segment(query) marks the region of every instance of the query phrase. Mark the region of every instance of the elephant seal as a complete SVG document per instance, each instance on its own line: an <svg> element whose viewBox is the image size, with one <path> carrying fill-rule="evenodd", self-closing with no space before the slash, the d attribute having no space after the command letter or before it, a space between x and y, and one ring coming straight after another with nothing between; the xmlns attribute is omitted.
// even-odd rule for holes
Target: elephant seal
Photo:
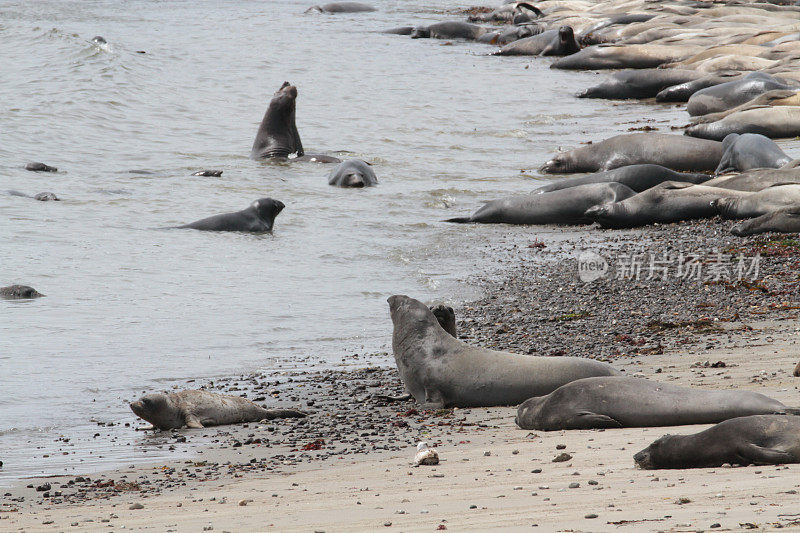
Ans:
<svg viewBox="0 0 800 533"><path fill-rule="evenodd" d="M568 26L562 26L557 30L548 30L533 36L528 37L514 41L504 46L498 51L492 54L498 56L526 55L537 56L535 55L550 56L564 56L576 53L580 50L580 46L575 40L572 27Z"/></svg>
<svg viewBox="0 0 800 533"><path fill-rule="evenodd" d="M684 131L686 135L706 139L721 140L731 133L751 133L763 135L772 138L788 138L800 135L800 106L763 106L730 114L724 118L715 122L692 125Z"/></svg>
<svg viewBox="0 0 800 533"><path fill-rule="evenodd" d="M712 200L730 196L740 196L748 193L706 186L675 182L665 182L620 202L595 206L586 211L586 216L605 228L621 228L636 227L656 223L669 223L701 218L711 218L717 214L716 208L711 205Z"/></svg>
<svg viewBox="0 0 800 533"><path fill-rule="evenodd" d="M617 69L625 69L629 68L638 69L654 68L665 63L678 61L696 52L698 48L694 46L672 46L652 44L626 45L602 44L587 47L576 53L560 59L551 64L552 69L580 70Z"/></svg>
<svg viewBox="0 0 800 533"><path fill-rule="evenodd" d="M734 417L762 414L786 414L786 406L780 402L758 393L747 391L709 390L695 389L647 380L642 378L617 376L613 377L593 377L573 381L562 386L546 396L530 398L519 406L515 422L522 429L550 431L569 429L614 428L664 426L717 423Z"/></svg>
<svg viewBox="0 0 800 533"><path fill-rule="evenodd" d="M738 106L722 111L693 117L691 125L703 123L715 122L737 112L764 106L796 106L800 105L800 90L794 89L788 90L779 89L766 92Z"/></svg>
<svg viewBox="0 0 800 533"><path fill-rule="evenodd" d="M700 184L710 180L710 175L691 173L679 173L656 164L637 164L620 167L612 170L594 173L585 176L565 178L535 189L532 193L544 193L592 183L608 183L613 182L625 185L636 192L641 192L666 181L675 181Z"/></svg>
<svg viewBox="0 0 800 533"><path fill-rule="evenodd" d="M517 2L511 1L488 13L481 13L469 16L468 20L472 22L510 22L514 24L521 24L535 20L543 15L542 11L538 8L530 3L524 2Z"/></svg>
<svg viewBox="0 0 800 533"><path fill-rule="evenodd" d="M208 231L227 231L250 232L255 233L272 231L274 220L285 207L282 202L269 198L262 198L255 201L246 209L236 212L217 215L199 220L189 224L177 227Z"/></svg>
<svg viewBox="0 0 800 533"><path fill-rule="evenodd" d="M719 176L708 181L703 185L741 191L753 192L762 190L772 186L781 184L800 183L800 169L788 167L791 163L779 169L767 169L763 168L746 171L739 174Z"/></svg>
<svg viewBox="0 0 800 533"><path fill-rule="evenodd" d="M61 201L54 193L50 192L44 192L38 193L33 196L14 190L9 190L7 193L13 196L16 196L28 198L32 198L39 201Z"/></svg>
<svg viewBox="0 0 800 533"><path fill-rule="evenodd" d="M731 133L722 140L723 146L723 154L715 174L731 171L745 171L757 168L780 168L793 160L773 141L761 134L741 134Z"/></svg>
<svg viewBox="0 0 800 533"><path fill-rule="evenodd" d="M800 205L800 184L782 184L769 187L756 192L745 193L744 195L730 198L725 197L712 201L712 205L723 218L730 219L755 218L777 210L795 205Z"/></svg>
<svg viewBox="0 0 800 533"><path fill-rule="evenodd" d="M45 296L29 286L19 285L12 285L0 288L0 297L7 299L31 299Z"/></svg>
<svg viewBox="0 0 800 533"><path fill-rule="evenodd" d="M620 201L637 194L625 185L613 182L588 184L544 193L516 195L488 202L469 217L459 217L446 220L447 222L464 223L474 222L479 223L536 224L562 224L566 225L587 224L592 222L584 214L592 206Z"/></svg>
<svg viewBox="0 0 800 533"><path fill-rule="evenodd" d="M341 163L334 168L329 175L328 185L350 188L360 188L372 186L377 184L377 178L370 165L362 160L356 159L351 159Z"/></svg>
<svg viewBox="0 0 800 533"><path fill-rule="evenodd" d="M777 210L752 219L741 222L735 225L731 229L731 234L741 237L770 232L781 233L796 233L800 232L800 205L795 205L790 207Z"/></svg>
<svg viewBox="0 0 800 533"><path fill-rule="evenodd" d="M280 88L273 96L263 118L254 141L250 158L255 159L261 159L279 157L287 157L291 154L296 153L298 157L304 155L303 147L297 129L295 120L297 88L285 81Z"/></svg>
<svg viewBox="0 0 800 533"><path fill-rule="evenodd" d="M626 25L634 23L647 22L654 18L655 14L634 13L632 14L618 14L597 23L582 31L579 37L582 44L596 44L603 41L595 41L591 35L601 30L616 25Z"/></svg>
<svg viewBox="0 0 800 533"><path fill-rule="evenodd" d="M396 363L406 390L426 409L457 407L485 407L503 405L515 405L533 396L548 394L563 384L585 377L618 375L617 371L609 365L595 360L569 357L545 357L525 356L470 346L456 339L445 331L427 306L407 296L395 295L388 299L392 319L394 326L392 344Z"/></svg>
<svg viewBox="0 0 800 533"><path fill-rule="evenodd" d="M369 5L357 2L333 2L318 6L313 6L307 9L304 13L316 12L328 14L345 13L371 12L377 9Z"/></svg>
<svg viewBox="0 0 800 533"><path fill-rule="evenodd" d="M414 26L402 26L400 27L392 28L388 30L384 30L380 32L385 34L404 35L410 35L414 32L415 28Z"/></svg>
<svg viewBox="0 0 800 533"><path fill-rule="evenodd" d="M759 72L753 72L739 79L719 84L699 90L688 99L687 110L691 116L704 115L709 113L723 111L743 104L759 95L771 90L792 88L784 81L765 73Z"/></svg>
<svg viewBox="0 0 800 533"><path fill-rule="evenodd" d="M25 169L29 171L40 172L57 172L58 168L39 162L30 162L26 164Z"/></svg>
<svg viewBox="0 0 800 533"><path fill-rule="evenodd" d="M698 79L678 84L664 89L657 93L655 98L657 102L687 102L692 95L703 89L731 81L740 79L744 76L738 72L719 72L712 74L708 74Z"/></svg>
<svg viewBox="0 0 800 533"><path fill-rule="evenodd" d="M600 142L587 145L568 152L560 153L541 167L540 171L544 173L563 173L594 172L604 170L609 170L623 166L648 163L660 165L676 171L712 171L717 167L722 155L722 142L695 139L688 142L686 136L652 133L634 133L615 136Z"/></svg>
<svg viewBox="0 0 800 533"><path fill-rule="evenodd" d="M502 46L521 39L539 34L545 31L543 25L534 23L527 23L522 25L512 26L504 30L492 31L486 33L477 38L478 42Z"/></svg>
<svg viewBox="0 0 800 533"><path fill-rule="evenodd" d="M242 397L226 395L200 390L184 390L177 392L148 394L130 404L131 410L139 417L151 423L153 427L162 430L179 429L183 427L192 428L201 428L212 426L294 417L306 417L305 413L290 409L265 409Z"/></svg>
<svg viewBox="0 0 800 533"><path fill-rule="evenodd" d="M699 79L704 75L694 70L680 69L637 69L633 70L626 70L615 73L598 85L589 88L577 94L577 98L622 99L641 99L654 97L661 91L669 87Z"/></svg>
<svg viewBox="0 0 800 533"><path fill-rule="evenodd" d="M410 35L412 39L424 38L443 39L458 39L475 40L488 32L487 28L461 21L448 21L431 24L433 25L416 27Z"/></svg>
<svg viewBox="0 0 800 533"><path fill-rule="evenodd" d="M454 311L451 307L444 304L435 304L430 307L431 311L436 318L442 328L448 333L455 338L458 338L457 333L455 315Z"/></svg>
<svg viewBox="0 0 800 533"><path fill-rule="evenodd" d="M800 416L756 415L726 420L704 431L690 435L666 435L655 441L646 448L634 455L634 460L638 466L644 469L677 469L718 467L726 463L743 465L758 464L784 464L800 462Z"/></svg>

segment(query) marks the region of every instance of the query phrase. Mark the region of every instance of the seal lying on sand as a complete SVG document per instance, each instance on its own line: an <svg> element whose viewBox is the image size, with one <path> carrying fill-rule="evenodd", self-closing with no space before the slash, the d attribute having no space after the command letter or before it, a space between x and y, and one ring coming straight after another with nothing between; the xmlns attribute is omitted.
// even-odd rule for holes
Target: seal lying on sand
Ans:
<svg viewBox="0 0 800 533"><path fill-rule="evenodd" d="M406 390L425 408L467 407L515 405L533 396L547 394L563 384L583 377L616 375L617 371L608 364L588 359L568 357L535 357L496 351L470 346L454 338L443 329L429 308L420 302L407 296L395 295L388 299L394 329L392 343L396 363Z"/></svg>
<svg viewBox="0 0 800 533"><path fill-rule="evenodd" d="M698 48L694 46L670 46L654 44L635 44L633 45L596 45L585 48L576 53L558 60L551 64L551 68L556 69L583 70L610 69L621 69L632 68L636 69L655 68L662 64L678 61L696 52Z"/></svg>
<svg viewBox="0 0 800 533"><path fill-rule="evenodd" d="M667 469L717 467L726 463L743 465L756 464L784 464L800 462L800 416L756 415L726 420L704 431L690 435L665 435L635 455L634 459L638 466L644 469Z"/></svg>
<svg viewBox="0 0 800 533"><path fill-rule="evenodd" d="M674 181L698 184L708 181L711 177L705 174L685 173L678 173L659 165L649 164L637 164L617 168L612 170L594 173L585 176L565 178L535 189L532 193L544 193L592 183L603 183L616 182L627 186L635 192L641 192L666 181Z"/></svg>
<svg viewBox="0 0 800 533"><path fill-rule="evenodd" d="M565 56L576 53L580 50L580 46L575 40L572 27L568 26L562 26L557 30L548 30L536 35L513 41L491 55L504 56L520 55Z"/></svg>
<svg viewBox="0 0 800 533"><path fill-rule="evenodd" d="M9 299L31 299L45 296L29 286L19 285L11 285L4 287L0 287L0 298Z"/></svg>
<svg viewBox="0 0 800 533"><path fill-rule="evenodd" d="M568 429L643 427L717 423L731 418L759 414L786 414L786 407L782 403L755 392L747 391L707 390L687 388L633 377L596 377L577 380L564 385L546 396L530 398L519 406L516 421L519 428L549 431Z"/></svg>
<svg viewBox="0 0 800 533"><path fill-rule="evenodd" d="M661 184L620 202L595 206L586 211L586 216L595 221L605 228L618 228L635 227L655 223L668 223L701 218L711 218L717 214L717 208L711 205L712 201L722 198L742 196L749 193L713 187L674 182L665 182Z"/></svg>
<svg viewBox="0 0 800 533"><path fill-rule="evenodd" d="M790 163L778 169L759 168L743 172L739 174L718 176L704 183L707 186L734 190L754 192L762 190L775 185L783 184L800 183L800 169L792 167Z"/></svg>
<svg viewBox="0 0 800 533"><path fill-rule="evenodd" d="M769 232L784 233L793 233L800 232L800 205L798 205L771 212L766 214L737 224L731 228L731 234L738 236L746 236Z"/></svg>
<svg viewBox="0 0 800 533"><path fill-rule="evenodd" d="M788 138L800 135L800 106L762 106L733 113L718 121L693 125L686 129L685 134L691 136L706 139L721 140L731 133L743 134L747 133L760 134L770 138Z"/></svg>
<svg viewBox="0 0 800 533"><path fill-rule="evenodd" d="M717 167L722 155L722 142L694 139L687 142L687 136L652 133L634 133L614 136L606 140L577 148L569 152L560 153L541 167L540 171L546 173L564 173L593 172L612 169L629 165L650 163L660 165L678 171L711 171Z"/></svg>
<svg viewBox="0 0 800 533"><path fill-rule="evenodd" d="M356 159L351 159L341 163L334 168L329 175L328 185L350 188L360 188L372 186L377 184L377 177L369 164L362 160Z"/></svg>
<svg viewBox="0 0 800 533"><path fill-rule="evenodd" d="M469 217L459 217L446 220L447 222L466 223L470 222L483 223L531 224L561 224L568 225L589 223L592 221L584 215L591 206L621 201L634 195L635 191L620 183L611 182L587 184L539 194L532 193L512 196L488 202Z"/></svg>
<svg viewBox="0 0 800 533"><path fill-rule="evenodd" d="M744 195L731 198L725 197L711 201L712 205L723 218L730 219L737 219L758 217L777 210L793 206L800 206L800 184L785 184L772 186L756 192L751 192Z"/></svg>
<svg viewBox="0 0 800 533"><path fill-rule="evenodd" d="M697 91L688 99L687 108L688 113L693 116L723 111L743 104L768 91L779 89L792 89L785 81L761 72L753 72L739 79L711 86Z"/></svg>
<svg viewBox="0 0 800 533"><path fill-rule="evenodd" d="M694 70L680 69L635 69L621 71L613 74L604 81L577 94L577 98L626 99L641 99L654 97L661 91L669 87L699 79L704 75Z"/></svg>
<svg viewBox="0 0 800 533"><path fill-rule="evenodd" d="M426 26L422 26L414 28L410 35L412 39L422 38L443 39L458 39L475 40L487 33L489 29L476 25L460 21L445 21Z"/></svg>
<svg viewBox="0 0 800 533"><path fill-rule="evenodd" d="M656 94L656 102L687 102L692 95L703 89L743 78L743 75L738 72L732 72L722 72L711 74L707 74L700 78L695 80L682 83L666 88Z"/></svg>
<svg viewBox="0 0 800 533"><path fill-rule="evenodd" d="M177 392L149 394L130 404L131 410L139 417L153 424L154 428L162 430L177 429L184 427L193 428L267 420L278 418L305 417L305 413L290 409L265 409L242 397L225 395L201 390L186 390Z"/></svg>
<svg viewBox="0 0 800 533"><path fill-rule="evenodd" d="M732 133L723 138L723 154L715 173L718 174L730 171L744 171L759 168L780 168L793 160L774 141L762 135L749 133L741 134Z"/></svg>
<svg viewBox="0 0 800 533"><path fill-rule="evenodd" d="M238 212L222 214L202 219L186 225L177 227L208 231L218 231L261 232L268 232L272 231L274 220L285 206L282 202L269 198L263 198L253 202L248 208Z"/></svg>

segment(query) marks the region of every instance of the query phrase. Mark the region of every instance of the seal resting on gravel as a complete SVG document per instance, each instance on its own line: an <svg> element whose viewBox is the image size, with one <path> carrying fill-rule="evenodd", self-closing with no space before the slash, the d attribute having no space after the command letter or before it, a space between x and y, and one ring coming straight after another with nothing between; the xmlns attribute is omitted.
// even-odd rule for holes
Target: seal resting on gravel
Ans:
<svg viewBox="0 0 800 533"><path fill-rule="evenodd" d="M260 421L266 419L306 417L305 412L289 409L265 409L242 397L226 395L200 390L185 390L171 393L155 393L146 395L130 404L131 410L139 417L153 424L153 427L161 430L178 429L183 427L192 428Z"/></svg>
<svg viewBox="0 0 800 533"><path fill-rule="evenodd" d="M543 357L527 356L469 346L448 334L428 307L419 301L404 295L397 295L387 298L394 326L392 344L396 363L406 390L426 409L457 407L483 407L518 404L530 397L548 394L563 384L586 377L618 375L617 371L606 363L588 359L569 357Z"/></svg>
<svg viewBox="0 0 800 533"><path fill-rule="evenodd" d="M746 236L769 232L784 233L793 233L800 232L800 205L796 205L791 207L780 209L749 220L738 223L731 228L731 233L736 236ZM800 373L800 363L795 371Z"/></svg>
<svg viewBox="0 0 800 533"><path fill-rule="evenodd" d="M594 183L609 183L613 182L625 185L636 192L642 192L666 181L674 181L701 184L711 179L710 175L695 173L679 173L658 165L650 164L638 164L621 167L608 171L594 173L583 176L560 179L536 189L532 193L544 193Z"/></svg>
<svg viewBox="0 0 800 533"><path fill-rule="evenodd" d="M760 414L786 414L787 408L782 403L753 391L708 390L687 388L634 377L611 377L595 377L577 380L566 384L546 396L530 398L519 406L516 421L519 428L548 431L574 429L667 426L716 423L732 418Z"/></svg>
<svg viewBox="0 0 800 533"><path fill-rule="evenodd" d="M673 469L718 467L726 463L743 465L758 464L784 464L800 462L800 416L754 415L726 420L704 431L690 435L666 435L655 441L646 448L634 455L634 460L638 466L644 469Z"/></svg>
<svg viewBox="0 0 800 533"><path fill-rule="evenodd" d="M722 140L723 146L723 154L715 174L731 171L744 171L759 168L779 168L791 162L792 158L785 153L775 142L763 135L747 133L743 134L731 133Z"/></svg>

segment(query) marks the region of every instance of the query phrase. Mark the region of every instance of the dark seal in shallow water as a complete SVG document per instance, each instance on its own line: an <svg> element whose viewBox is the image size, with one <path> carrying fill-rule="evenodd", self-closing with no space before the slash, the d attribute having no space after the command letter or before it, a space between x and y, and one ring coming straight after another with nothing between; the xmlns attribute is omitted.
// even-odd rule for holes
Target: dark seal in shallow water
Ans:
<svg viewBox="0 0 800 533"><path fill-rule="evenodd" d="M208 231L231 231L259 233L272 231L274 220L285 207L282 202L269 198L263 198L253 202L248 208L238 212L222 214L203 219L178 227Z"/></svg>
<svg viewBox="0 0 800 533"><path fill-rule="evenodd" d="M280 88L273 96L260 125L251 152L251 159L261 159L277 157L287 157L291 154L302 156L304 152L295 121L297 88L285 81Z"/></svg>
<svg viewBox="0 0 800 533"><path fill-rule="evenodd" d="M11 285L0 288L0 297L7 299L31 299L45 296L29 286L19 285Z"/></svg>

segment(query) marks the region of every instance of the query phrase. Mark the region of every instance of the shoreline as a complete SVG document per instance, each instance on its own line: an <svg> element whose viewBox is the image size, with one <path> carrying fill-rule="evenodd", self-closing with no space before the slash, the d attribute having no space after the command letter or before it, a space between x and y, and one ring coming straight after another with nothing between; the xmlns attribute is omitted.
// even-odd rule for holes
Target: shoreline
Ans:
<svg viewBox="0 0 800 533"><path fill-rule="evenodd" d="M646 529L705 527L724 521L757 524L791 522L778 514L792 514L792 497L776 489L794 490L799 465L734 468L704 487L710 468L693 471L642 471L633 467L632 455L666 432L694 433L708 426L530 433L514 426L515 408L417 410L414 402L386 403L372 394L399 394L403 389L395 368L375 365L390 354L361 356L365 366L359 370L297 371L276 382L255 375L214 381L212 390L239 394L277 406L299 406L312 412L309 418L161 433L159 447L191 450L196 456L104 472L98 475L30 479L6 491L0 503L0 526L34 531L64 528L90 530L112 527L194 530L213 524L214 530L240 531L270 529L261 520L268 514L275 530L364 530L391 524L412 529L516 527L599 529L631 523ZM626 373L688 386L759 390L794 407L800 380L791 376L796 362L796 333L800 328L797 282L789 274L800 257L800 242L781 246L781 254L773 253L776 239L767 237L746 241L764 254L759 268L764 277L747 286L693 283L672 278L670 287L641 281L632 292L628 280L605 279L585 284L578 279L574 251L586 248L608 253L608 242L574 235L547 247L515 248L507 253L528 258L495 279L481 279L487 296L455 310L461 339L471 344L523 353L544 345L571 356L580 353L607 360ZM653 227L617 236L613 243L621 254L634 247L656 252L675 239L685 244L684 252L700 251L728 222L706 221ZM437 447L443 462L438 467L410 467L419 439ZM550 463L561 443L575 459L565 464ZM577 496L593 512L571 509L569 502ZM539 300L543 312L513 312ZM671 323L665 319L664 310L678 302ZM575 310L576 302L589 302L586 314ZM612 331L605 319L613 313L617 321ZM732 510L717 516L720 501ZM419 501L411 491L418 488L425 496ZM760 497L770 498L770 506L760 506ZM611 509L599 501L621 502ZM599 521L582 517L597 513ZM49 491L35 491L47 482ZM693 503L675 504L682 497Z"/></svg>

